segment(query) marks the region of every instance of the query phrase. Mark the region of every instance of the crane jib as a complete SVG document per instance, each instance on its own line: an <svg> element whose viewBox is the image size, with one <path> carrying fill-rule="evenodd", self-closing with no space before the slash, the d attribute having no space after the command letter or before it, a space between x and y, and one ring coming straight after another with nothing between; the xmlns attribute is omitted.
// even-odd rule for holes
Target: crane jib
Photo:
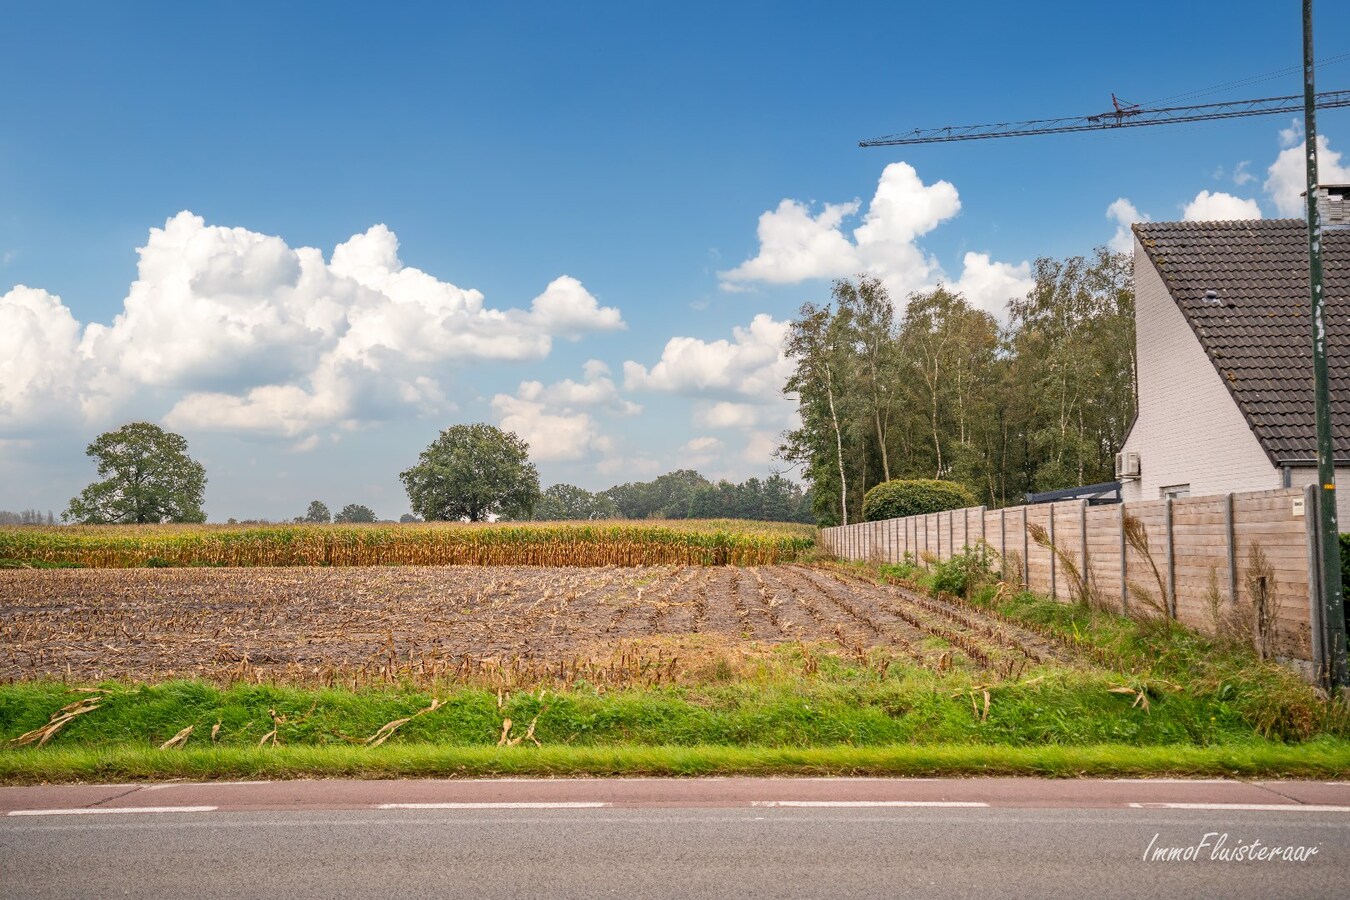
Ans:
<svg viewBox="0 0 1350 900"><path fill-rule="evenodd" d="M1155 109L1118 108L1097 115L963 126L951 126L923 129L862 141L860 147L908 145L1101 130L1302 112L1304 104L1303 96L1291 96ZM1330 91L1316 94L1316 107L1320 109L1350 107L1350 91Z"/></svg>

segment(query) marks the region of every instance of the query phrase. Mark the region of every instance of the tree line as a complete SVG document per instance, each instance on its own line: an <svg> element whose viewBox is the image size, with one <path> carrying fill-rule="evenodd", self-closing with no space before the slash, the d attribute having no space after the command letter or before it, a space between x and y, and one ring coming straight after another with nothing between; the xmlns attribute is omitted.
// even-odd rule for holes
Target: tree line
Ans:
<svg viewBox="0 0 1350 900"><path fill-rule="evenodd" d="M482 423L448 427L419 455L417 463L400 473L413 511L399 521L445 521L688 518L737 518L780 521L811 521L811 498L801 487L779 475L737 483L722 480L715 484L693 470L672 471L649 482L627 483L595 494L573 485L557 484L541 492L537 468L528 459L528 444L513 433ZM205 523L204 502L206 470L187 453L187 439L149 423L137 422L100 435L85 450L96 463L100 478L71 500L61 520L86 524ZM292 523L365 523L377 521L374 511L362 504L347 504L335 516L323 501L315 499ZM42 523L41 514L33 510L15 516L18 523ZM231 517L227 524L262 523L261 519L237 521ZM49 512L45 524L55 521Z"/></svg>
<svg viewBox="0 0 1350 900"><path fill-rule="evenodd" d="M596 519L681 519L690 518L711 519L724 518L807 523L814 521L811 496L798 484L777 474L761 479L753 477L737 484L724 479L714 483L695 470L683 469L661 475L650 482L630 482L593 493L570 484L556 484L544 491L531 517L536 520Z"/></svg>
<svg viewBox="0 0 1350 900"><path fill-rule="evenodd" d="M936 478L958 482L991 508L1022 502L1024 493L1109 481L1114 475L1113 463L1135 414L1134 300L1129 256L1098 248L1090 257L1036 260L1032 291L1008 303L1006 325L947 287L911 294L899 314L881 281L868 275L835 282L829 303L804 305L791 326L786 350L796 365L784 389L800 403L801 427L787 433L777 455L799 466L811 489L816 521L823 526L860 521L864 494L873 486L896 478Z"/></svg>
<svg viewBox="0 0 1350 900"><path fill-rule="evenodd" d="M45 514L35 509L25 509L19 512L15 512L7 510L0 510L0 525L53 525L57 522L52 510L48 510Z"/></svg>

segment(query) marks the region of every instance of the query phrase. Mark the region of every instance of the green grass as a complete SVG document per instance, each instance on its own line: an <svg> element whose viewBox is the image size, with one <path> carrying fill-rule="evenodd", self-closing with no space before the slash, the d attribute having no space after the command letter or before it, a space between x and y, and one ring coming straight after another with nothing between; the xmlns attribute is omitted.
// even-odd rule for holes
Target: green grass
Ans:
<svg viewBox="0 0 1350 900"><path fill-rule="evenodd" d="M882 679L859 673L844 677L818 676L768 682L737 680L716 684L602 691L586 688L511 694L499 709L497 694L465 688L438 693L444 705L403 725L391 741L467 746L496 744L505 718L512 719L517 737L534 720L536 738L545 745L590 746L742 746L808 747L840 744L877 747L901 743L953 743L1014 746L1039 743L1203 746L1263 740L1236 702L1148 685L1149 709L1135 702L1137 695L1111 692L1127 681L1104 673L1047 673L1032 679L983 687L966 676L903 669ZM97 710L72 720L52 739L51 746L157 746L188 726L195 728L190 744L210 743L210 731L220 723L216 742L222 746L253 746L274 727L270 711L284 718L276 732L281 745L344 746L371 736L387 723L429 707L433 693L419 689L307 690L266 685L219 688L206 683L180 681L136 688L114 687ZM10 739L45 725L56 710L86 695L46 682L0 687L0 739ZM990 691L989 710L984 713L984 690Z"/></svg>
<svg viewBox="0 0 1350 900"><path fill-rule="evenodd" d="M998 747L941 744L876 747L837 746L805 748L696 746L612 747L459 747L419 743L368 749L351 747L199 748L162 752L141 747L44 749L0 754L0 783L87 782L182 779L277 779L311 777L385 778L441 777L698 776L763 775L788 776L838 776L1243 777L1338 778L1350 768L1350 744L1323 740L1296 747L1275 744L1210 747L1135 747L1123 745Z"/></svg>

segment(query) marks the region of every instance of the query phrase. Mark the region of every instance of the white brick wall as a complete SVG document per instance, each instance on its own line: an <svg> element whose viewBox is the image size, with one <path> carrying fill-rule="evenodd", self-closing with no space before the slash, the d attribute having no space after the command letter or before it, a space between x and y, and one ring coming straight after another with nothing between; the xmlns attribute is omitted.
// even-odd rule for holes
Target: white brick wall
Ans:
<svg viewBox="0 0 1350 900"><path fill-rule="evenodd" d="M1336 483L1338 530L1343 533L1350 533L1350 469L1339 467L1336 471ZM1316 483L1317 468L1291 468L1291 486L1300 487Z"/></svg>
<svg viewBox="0 0 1350 900"><path fill-rule="evenodd" d="M1265 490L1281 487L1281 475L1266 455L1153 265L1136 238L1134 262L1135 271L1139 414L1123 449L1140 452L1141 479L1123 482L1122 492L1126 501L1157 499L1160 487L1188 483L1192 495Z"/></svg>

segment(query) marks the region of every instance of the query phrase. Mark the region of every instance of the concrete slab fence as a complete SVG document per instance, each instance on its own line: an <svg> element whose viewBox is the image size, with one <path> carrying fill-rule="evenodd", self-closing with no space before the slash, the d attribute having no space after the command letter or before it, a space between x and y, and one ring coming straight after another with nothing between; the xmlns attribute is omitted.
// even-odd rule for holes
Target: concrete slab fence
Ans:
<svg viewBox="0 0 1350 900"><path fill-rule="evenodd" d="M1086 578L1094 597L1127 612L1140 601L1140 590L1177 620L1203 631L1213 631L1210 601L1214 589L1223 604L1251 603L1247 583L1252 545L1259 545L1272 569L1279 629L1319 671L1324 657L1321 636L1321 608L1315 584L1316 495L1312 487L1090 506L1085 500L991 509L981 507L820 529L823 548L841 558L895 563L908 558L921 566L949 559L959 552L984 545L997 554L1006 579L1062 602L1074 601L1072 578L1055 552L1033 540L1031 525L1044 528L1052 543ZM1125 515L1139 519L1148 538L1147 557L1128 544L1125 534Z"/></svg>

